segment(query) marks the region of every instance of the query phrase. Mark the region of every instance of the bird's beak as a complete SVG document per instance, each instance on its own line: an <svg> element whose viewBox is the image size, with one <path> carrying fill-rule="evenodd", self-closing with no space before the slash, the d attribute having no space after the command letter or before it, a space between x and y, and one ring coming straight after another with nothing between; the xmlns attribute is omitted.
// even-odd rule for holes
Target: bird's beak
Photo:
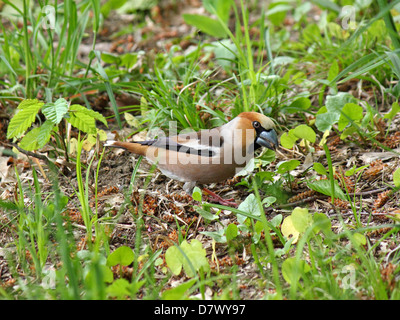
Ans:
<svg viewBox="0 0 400 320"><path fill-rule="evenodd" d="M256 139L256 141L255 142L261 146L274 150L277 148L278 144L278 138L276 132L272 129L270 130L265 130L260 133Z"/></svg>

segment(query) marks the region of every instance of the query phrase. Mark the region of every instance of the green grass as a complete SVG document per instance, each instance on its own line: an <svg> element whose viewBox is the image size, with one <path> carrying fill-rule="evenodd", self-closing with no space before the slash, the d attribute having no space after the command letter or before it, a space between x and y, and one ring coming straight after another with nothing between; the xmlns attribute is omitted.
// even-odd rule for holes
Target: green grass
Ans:
<svg viewBox="0 0 400 320"><path fill-rule="evenodd" d="M203 1L211 17L186 17L205 33L186 35L194 45L190 52L182 50L177 40L168 51L118 54L101 53L95 48L104 22L102 12L110 10L94 0L66 1L55 6L52 1L22 1L22 10L10 1L3 2L16 12L14 17L2 16L0 44L0 100L11 114L20 101L39 98L49 105L63 96L64 110L55 130L51 130L48 176L51 186L43 193L43 178L34 165L30 181L15 167L14 199L0 200L0 231L11 241L0 243L13 283L0 283L0 299L171 299L206 298L211 287L212 299L243 299L242 287L248 285L264 299L400 299L399 274L399 220L395 215L383 223L376 223L370 202L344 188L338 193L337 186L347 184L343 176L339 182L335 175L339 170L323 133L340 136L343 143L364 152L389 149L380 137L379 119L389 123L384 136L389 135L389 127L398 113L399 45L395 11L391 11L400 1L381 1L356 11L356 29L343 30L338 13L345 2L315 1L295 2L282 6L260 7L258 2ZM276 118L287 140L280 143L293 150L292 157L301 156L299 161L283 161L277 165L269 152L256 159L252 173L242 179L236 188L247 188L247 196L237 210L207 203L201 199L194 214L202 218L202 243L193 242L190 233L196 222L186 225L176 218L171 222L158 221L177 231L177 240L169 247L176 252L175 259L164 259L165 249L156 249L147 220L153 218L145 213L145 190L150 191L151 172L142 184L139 204L133 201L132 196L138 185L140 158L136 163L127 189L123 191L123 201L116 214L109 208L100 214L99 186L100 172L109 154L92 147L90 158L82 146L90 139L85 131L77 126L77 151L72 153L66 131L70 118L66 105L71 96L80 96L82 106L93 108L93 97L84 92L94 91L108 93L110 110L103 110L119 129L125 126L123 112L134 112L139 124L132 132L159 127L170 130L169 121L175 121L178 129L200 129L218 126L245 110L261 111ZM285 203L296 182L331 197L332 211L313 210L304 203L290 209ZM211 268L217 253L216 247L234 262L245 250L254 264L250 283L238 264ZM121 215L129 215L135 234L127 244L113 249L111 235ZM58 156L71 162L77 181L70 181L74 194L64 195L59 172L52 163ZM338 87L355 79L362 91L372 90L376 98L368 101L338 94ZM139 98L141 104L119 108L114 95L127 92ZM314 154L321 145L325 156L304 169L301 165L307 154ZM54 8L55 27L44 29L46 4ZM309 23L312 2L322 10L321 21ZM346 216L334 205L336 199L348 202L352 211ZM362 184L364 167L357 167L348 175L354 177L357 186ZM84 221L81 225L69 220L70 209L78 209ZM83 44L89 44L91 51L86 60L80 61L78 51ZM398 184L395 177L383 181L396 195ZM230 210L232 221L226 225L220 210ZM10 142L17 143L28 128L20 129ZM188 277L172 289L169 284L184 274ZM38 114L33 125L42 128L43 118ZM285 210L271 217L271 205ZM207 23L219 26L221 32L210 29ZM143 22L129 26L140 31ZM234 18L229 25L226 7ZM183 266L183 271L177 275L172 272ZM140 60L141 70L133 68ZM138 16L148 14L135 9ZM292 170L303 171L295 177ZM205 251L206 242L213 244ZM281 27L287 17L287 27Z"/></svg>

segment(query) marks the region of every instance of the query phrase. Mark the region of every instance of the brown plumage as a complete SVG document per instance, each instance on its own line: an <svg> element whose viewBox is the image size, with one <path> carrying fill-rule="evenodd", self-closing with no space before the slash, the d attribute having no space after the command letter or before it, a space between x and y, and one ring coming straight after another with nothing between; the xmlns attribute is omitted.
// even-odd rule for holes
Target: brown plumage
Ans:
<svg viewBox="0 0 400 320"><path fill-rule="evenodd" d="M244 112L226 124L217 128L162 138L154 140L129 142L108 141L105 146L124 148L133 153L144 156L152 163L156 163L158 167L166 176L179 181L185 182L184 189L189 194L196 183L204 184L226 180L244 168L250 159L254 157L254 151L261 147L275 149L278 144L274 123L271 119L259 113L253 112Z"/></svg>

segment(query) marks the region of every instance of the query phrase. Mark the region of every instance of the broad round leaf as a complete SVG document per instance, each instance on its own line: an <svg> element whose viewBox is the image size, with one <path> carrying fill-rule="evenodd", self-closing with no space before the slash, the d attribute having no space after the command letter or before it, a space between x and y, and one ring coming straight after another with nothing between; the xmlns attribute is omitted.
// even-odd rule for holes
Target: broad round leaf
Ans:
<svg viewBox="0 0 400 320"><path fill-rule="evenodd" d="M121 246L112 252L107 258L107 265L110 266L114 266L119 264L125 266L127 266L131 264L134 260L134 253L132 249L126 246Z"/></svg>

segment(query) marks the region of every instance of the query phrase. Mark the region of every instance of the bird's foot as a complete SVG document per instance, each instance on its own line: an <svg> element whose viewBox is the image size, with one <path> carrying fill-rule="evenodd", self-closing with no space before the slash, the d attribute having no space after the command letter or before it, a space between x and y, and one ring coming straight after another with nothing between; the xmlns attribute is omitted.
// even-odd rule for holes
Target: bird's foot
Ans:
<svg viewBox="0 0 400 320"><path fill-rule="evenodd" d="M213 192L205 188L203 188L203 192L204 190L208 195L210 203L211 202L218 203L222 205L237 208L238 206L236 202L235 202L233 198L228 199L224 199L220 196Z"/></svg>

